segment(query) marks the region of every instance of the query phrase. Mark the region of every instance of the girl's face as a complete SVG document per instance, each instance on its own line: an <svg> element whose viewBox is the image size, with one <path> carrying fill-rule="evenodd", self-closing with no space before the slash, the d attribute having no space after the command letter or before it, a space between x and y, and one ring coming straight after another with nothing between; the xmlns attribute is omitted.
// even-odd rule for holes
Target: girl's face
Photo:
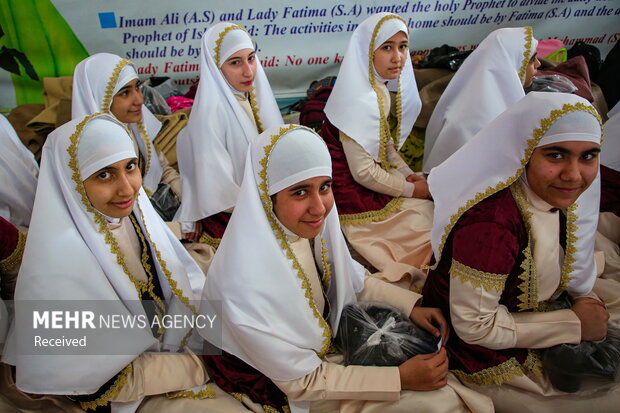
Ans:
<svg viewBox="0 0 620 413"><path fill-rule="evenodd" d="M144 102L144 98L139 88L140 83L138 79L134 79L125 85L114 95L110 109L113 115L120 121L124 123L135 123L142 120L142 106Z"/></svg>
<svg viewBox="0 0 620 413"><path fill-rule="evenodd" d="M400 75L405 65L406 59L409 59L409 47L407 35L401 31L391 37L377 48L373 54L373 63L376 71L379 76L385 79L397 79Z"/></svg>
<svg viewBox="0 0 620 413"><path fill-rule="evenodd" d="M105 215L112 218L124 218L130 214L142 183L142 179L137 162L137 158L128 158L114 163L97 171L86 179L83 183L86 194L93 207Z"/></svg>
<svg viewBox="0 0 620 413"><path fill-rule="evenodd" d="M249 48L240 50L229 57L221 66L221 70L229 85L239 92L249 92L252 88L257 68L256 58L256 54L254 50Z"/></svg>
<svg viewBox="0 0 620 413"><path fill-rule="evenodd" d="M526 69L526 74L524 84L523 83L524 88L528 88L532 85L533 79L537 72L537 68L540 67L541 64L536 55L535 53L534 55L530 60Z"/></svg>
<svg viewBox="0 0 620 413"><path fill-rule="evenodd" d="M332 178L325 176L306 179L286 188L272 196L273 207L276 215L282 224L293 233L303 238L313 238L317 236L321 229L325 218L331 210L334 204L334 200L331 187Z"/></svg>

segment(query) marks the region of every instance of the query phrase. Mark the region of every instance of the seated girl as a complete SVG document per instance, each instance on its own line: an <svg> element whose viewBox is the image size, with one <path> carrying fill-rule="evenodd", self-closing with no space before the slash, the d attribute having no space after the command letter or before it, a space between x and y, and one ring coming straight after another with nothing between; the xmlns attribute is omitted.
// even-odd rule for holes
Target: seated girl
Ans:
<svg viewBox="0 0 620 413"><path fill-rule="evenodd" d="M205 233L201 240L217 248L236 201L243 173L248 143L266 128L283 124L279 110L249 34L243 27L230 23L218 23L207 30L202 38L200 61L200 80L189 121L177 140L177 155L183 191L185 199L176 216L179 221L201 221Z"/></svg>
<svg viewBox="0 0 620 413"><path fill-rule="evenodd" d="M443 319L434 308L427 311L417 305L420 295L369 276L362 266L351 258L342 234L332 192L332 172L330 156L324 141L309 128L291 125L286 127L268 129L249 145L243 182L235 209L207 277L201 311L208 312L212 304L221 302L222 342L218 344L208 332L203 337L224 349L222 356L205 356L210 375L221 388L237 396L246 405L257 411L373 411L402 412L414 410L428 412L493 411L489 400L465 389L448 372L444 348L434 353L415 356L398 367L341 366L338 355L328 355L345 306L358 300L388 302L436 337L440 335L439 325L447 335Z"/></svg>
<svg viewBox="0 0 620 413"><path fill-rule="evenodd" d="M16 367L15 383L10 369L4 368L1 387L4 397L26 412L34 408L49 411L77 411L103 408L136 411L240 411L235 401L212 385L206 386L208 379L201 360L186 347L196 341L188 325L182 328L150 329L154 325L153 305L158 316L185 316L197 313L193 300L199 299L204 283L204 275L151 205L144 189L133 143L124 125L109 114L97 114L70 121L50 134L44 149L40 180L34 206L30 230L15 293L16 319L28 315L33 303L71 303L70 308L77 310L86 302L95 309L99 303L118 303L123 316L147 317L148 324L119 335L109 328L98 328L86 331L86 347L76 355L69 355L61 349L41 348L35 353L22 350L27 325L15 322L7 344L4 361ZM119 351L108 350L114 345Z"/></svg>
<svg viewBox="0 0 620 413"><path fill-rule="evenodd" d="M410 132L421 106L409 55L408 28L400 16L387 13L379 13L369 17L357 27L351 38L334 87L325 107L325 113L331 125L326 123L321 134L328 145L334 168L334 195L339 208L342 229L349 243L360 255L379 271L384 279L394 282L402 280L405 287L420 288L426 277L419 269L429 263L432 253L430 245L430 230L432 225L433 209L425 179L411 171L396 150ZM390 130L388 116L395 117L396 129Z"/></svg>

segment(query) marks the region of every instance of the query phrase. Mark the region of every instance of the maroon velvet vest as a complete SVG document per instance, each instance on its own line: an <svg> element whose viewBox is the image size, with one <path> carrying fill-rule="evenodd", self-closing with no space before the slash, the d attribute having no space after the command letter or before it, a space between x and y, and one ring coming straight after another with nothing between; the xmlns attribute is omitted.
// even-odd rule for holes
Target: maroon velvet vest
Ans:
<svg viewBox="0 0 620 413"><path fill-rule="evenodd" d="M285 412L290 411L286 395L267 377L260 372L232 354L222 351L222 355L203 355L202 357L210 378L212 378L219 387L237 398L241 396L246 396L255 403L261 404L266 411Z"/></svg>
<svg viewBox="0 0 620 413"><path fill-rule="evenodd" d="M203 234L200 241L211 245L217 249L232 214L225 212L221 212L202 219L200 221L203 227Z"/></svg>
<svg viewBox="0 0 620 413"><path fill-rule="evenodd" d="M334 196L340 217L346 220L346 216L374 211L379 211L385 207L388 203L394 199L393 197L373 191L361 185L355 181L350 171L342 145L339 138L339 130L326 120L320 134L326 143L329 150L332 161L332 176L333 180L332 187Z"/></svg>
<svg viewBox="0 0 620 413"><path fill-rule="evenodd" d="M430 271L422 292L424 306L440 308L451 326L449 302L450 286L450 272L453 256L466 257L479 257L483 253L487 267L484 272L505 274L504 268L510 266L505 262L493 262L495 245L489 245L488 239L492 239L494 243L501 243L502 238L510 239L509 248L513 253L514 264L508 275L499 303L507 307L510 312L531 311L536 310L522 301L529 291L526 282L519 277L525 272L521 266L527 258L524 252L528 246L528 234L520 211L510 189L506 188L477 204L462 215L455 225L446 241L441 259L436 269ZM450 357L450 368L463 380L482 385L499 384L510 379L516 374L541 371L539 358L535 351L519 348L496 350L464 342L454 331L446 345ZM490 223L481 234L470 242L460 242L457 248L453 243L454 233L460 228L479 223ZM561 219L561 233L565 232L565 221ZM494 271L489 266L497 265L501 270ZM565 243L565 237L561 237L561 243ZM502 234L511 234L504 238Z"/></svg>

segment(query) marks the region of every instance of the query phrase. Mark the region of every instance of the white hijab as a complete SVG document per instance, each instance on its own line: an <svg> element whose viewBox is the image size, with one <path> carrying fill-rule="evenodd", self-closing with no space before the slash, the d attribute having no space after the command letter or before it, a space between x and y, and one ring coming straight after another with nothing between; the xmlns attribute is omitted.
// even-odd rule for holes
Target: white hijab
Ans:
<svg viewBox="0 0 620 413"><path fill-rule="evenodd" d="M355 29L348 46L338 74L338 78L325 106L325 114L333 125L363 147L376 161L384 163L387 159L385 146L389 139L394 139L397 150L406 140L421 109L421 104L410 59L406 59L400 78L387 81L388 90L397 93L396 98L397 115L399 119L399 131L394 138L390 136L389 126L384 112L382 99L376 81L384 81L377 77L373 62L374 52L387 40L401 30L409 37L408 29L402 17L389 13L379 13L370 16Z"/></svg>
<svg viewBox="0 0 620 413"><path fill-rule="evenodd" d="M29 226L36 189L39 167L32 153L23 145L12 126L4 116L0 116L0 215L15 226Z"/></svg>
<svg viewBox="0 0 620 413"><path fill-rule="evenodd" d="M331 176L331 162L329 153L322 139L309 128L295 125L267 130L251 143L247 158L244 179L237 204L208 274L203 296L208 308L209 300L222 300L222 349L236 356L274 380L293 380L310 373L320 365L322 357L329 348L333 334L337 329L342 309L348 303L356 301L356 293L363 289L364 268L351 258L341 232L336 207L329 213L319 236L314 239L315 260L318 265L331 309L329 320L325 320L318 311L313 299L308 279L290 246L289 239L297 237L280 224L273 211L270 195L297 182L317 176Z"/></svg>
<svg viewBox="0 0 620 413"><path fill-rule="evenodd" d="M608 114L609 118L604 125L604 134L606 138L602 145L600 159L602 165L620 172L620 103L617 103L612 110L610 110Z"/></svg>
<svg viewBox="0 0 620 413"><path fill-rule="evenodd" d="M267 78L257 55L256 60L256 72L253 89L248 93L256 122L256 127L234 95L241 94L230 86L219 69L231 55L242 49L254 49L253 42L243 27L230 23L218 23L206 31L202 38L200 60L200 81L188 124L179 136L176 147L184 200L174 220L185 222L193 222L231 208L235 205L242 179L248 145L263 129L284 124Z"/></svg>
<svg viewBox="0 0 620 413"><path fill-rule="evenodd" d="M436 261L440 260L444 245L454 225L467 210L488 197L513 184L523 173L532 153L536 147L562 141L582 141L601 142L601 125L600 117L592 105L584 99L575 95L559 93L531 92L491 122L455 153L438 167L434 168L428 178L429 187L435 203L435 214L433 227L431 231L431 241ZM598 174L590 187L566 210L569 230L567 238L566 256L562 276L568 283L568 290L575 293L589 293L597 276L593 256L594 238L597 226L600 194L600 178Z"/></svg>
<svg viewBox="0 0 620 413"><path fill-rule="evenodd" d="M123 159L137 157L126 127L107 113L71 120L50 134L44 147L39 186L37 190L30 228L15 293L15 320L33 319L29 312L33 302L75 303L78 310L81 303L118 302L126 315L144 315L139 294L123 262L123 255L108 227L108 220L89 203L82 181L101 168ZM42 349L38 355L22 354L20 344L30 333L25 323L15 321L5 354L5 360L17 367L17 387L26 392L40 394L92 394L144 351L177 350L188 331L167 330L161 342L154 338L150 329L132 329L132 334L115 338L115 344L122 345L126 355L112 355L96 344L110 342L110 329L97 329L88 331L88 354L72 355L54 354L52 349ZM158 276L167 306L167 314L191 315L195 310L189 300L200 299L205 276L154 210L142 187L132 211L153 253L154 273ZM101 351L92 351L93 345Z"/></svg>
<svg viewBox="0 0 620 413"><path fill-rule="evenodd" d="M433 167L438 166L498 115L525 95L523 84L525 80L527 66L536 50L538 42L533 37L531 26L512 28L502 28L494 31L487 36L463 63L454 76L441 96L430 118L425 134L425 142L423 166L423 172L428 173Z"/></svg>
<svg viewBox="0 0 620 413"><path fill-rule="evenodd" d="M134 63L110 53L97 53L85 59L76 66L73 79L72 100L72 119L79 118L101 112L109 113L114 95L129 82L139 78ZM156 150L152 142L161 128L161 123L150 111L146 106L142 104L142 122L127 124L137 142L139 150L146 163L145 173L143 177L143 183L148 195L152 195L160 182L163 172Z"/></svg>

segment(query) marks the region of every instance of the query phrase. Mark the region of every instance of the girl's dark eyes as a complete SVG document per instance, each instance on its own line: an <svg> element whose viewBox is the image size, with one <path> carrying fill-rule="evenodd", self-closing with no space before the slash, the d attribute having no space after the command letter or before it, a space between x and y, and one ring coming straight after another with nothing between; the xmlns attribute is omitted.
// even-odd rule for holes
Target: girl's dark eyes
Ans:
<svg viewBox="0 0 620 413"><path fill-rule="evenodd" d="M135 161L131 162L126 166L126 168L128 171L132 171L136 169L137 167L137 165Z"/></svg>
<svg viewBox="0 0 620 413"><path fill-rule="evenodd" d="M106 171L104 171L98 174L98 178L103 179L107 179L111 176L110 172Z"/></svg>
<svg viewBox="0 0 620 413"><path fill-rule="evenodd" d="M325 184L320 187L320 191L323 192L329 190L331 187L331 183L327 183L329 184Z"/></svg>

